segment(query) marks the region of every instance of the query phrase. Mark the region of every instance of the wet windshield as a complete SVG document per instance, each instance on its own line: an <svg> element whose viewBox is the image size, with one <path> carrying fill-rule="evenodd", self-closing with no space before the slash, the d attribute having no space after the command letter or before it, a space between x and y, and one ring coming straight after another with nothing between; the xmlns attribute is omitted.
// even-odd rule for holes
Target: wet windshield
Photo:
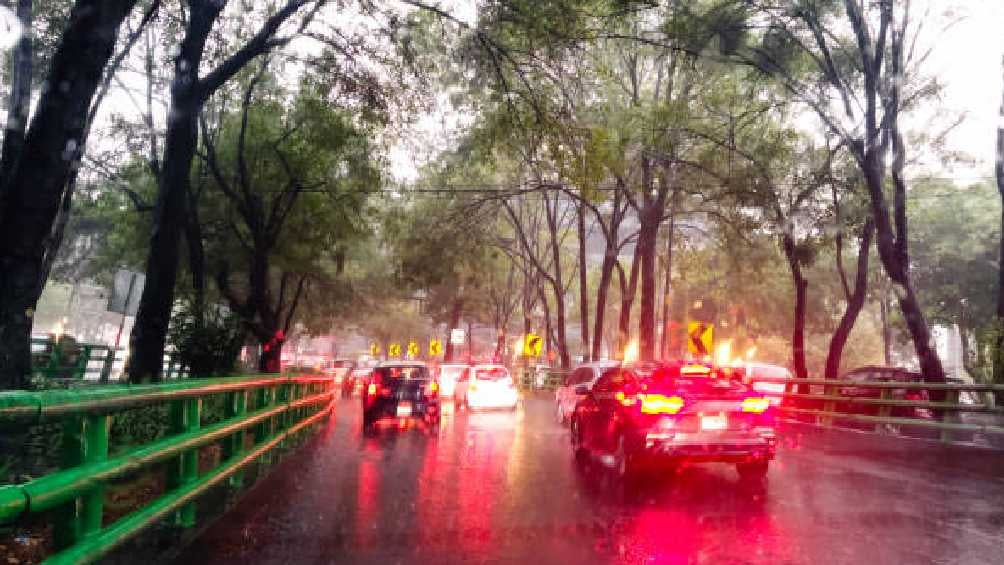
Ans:
<svg viewBox="0 0 1004 565"><path fill-rule="evenodd" d="M1004 0L3 0L0 17L0 565L47 563L174 564L642 564L859 565L1004 563Z"/></svg>

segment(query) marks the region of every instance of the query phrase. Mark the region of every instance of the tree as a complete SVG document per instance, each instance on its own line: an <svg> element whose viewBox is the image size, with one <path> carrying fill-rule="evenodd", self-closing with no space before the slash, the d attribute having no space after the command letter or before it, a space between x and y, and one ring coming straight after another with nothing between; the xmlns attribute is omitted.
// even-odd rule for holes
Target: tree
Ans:
<svg viewBox="0 0 1004 565"><path fill-rule="evenodd" d="M240 113L222 116L218 139L202 126L203 157L211 176L211 184L224 198L222 209L202 211L209 221L226 222L229 226L230 253L217 245L213 252L217 285L232 309L242 317L247 328L263 347L258 368L264 372L279 371L282 346L312 281L337 270L339 249L345 240L355 236L365 198L381 180L372 165L368 133L354 125L349 115L331 106L307 87L288 108L277 98L252 101L266 69L265 65L249 81L243 94ZM232 280L235 266L231 257L239 257L245 283L237 286Z"/></svg>
<svg viewBox="0 0 1004 565"><path fill-rule="evenodd" d="M33 313L45 282L47 254L55 253L50 236L69 182L83 150L82 142L90 106L118 37L119 26L136 4L136 0L78 0L73 6L46 74L46 83L52 87L41 94L27 129L7 128L0 170L7 173L0 181L0 239L5 242L0 251L0 388L21 388L26 386L31 371L30 340ZM21 155L32 155L32 159L21 159ZM24 114L23 107L14 111Z"/></svg>
<svg viewBox="0 0 1004 565"><path fill-rule="evenodd" d="M906 165L907 151L899 117L937 89L935 83L917 76L917 67L923 63L927 53L914 51L909 4L897 6L894 0L885 0L864 4L852 0L812 3L766 3L729 0L712 5L699 29L718 39L723 58L755 68L778 81L794 98L806 106L848 151L860 169L869 195L879 259L895 289L895 293L923 373L931 381L945 378L941 362L931 344L929 329L911 279L908 230ZM758 34L748 33L754 20L767 23ZM833 33L848 28L849 34ZM887 190L891 183L891 202Z"/></svg>
<svg viewBox="0 0 1004 565"><path fill-rule="evenodd" d="M160 380L163 352L173 304L178 271L179 247L186 207L185 197L190 191L190 176L197 142L198 118L207 100L254 59L287 43L293 35L278 35L284 24L304 8L311 6L298 25L298 32L307 26L322 4L319 0L287 0L279 9L267 14L263 23L254 33L214 67L203 75L201 66L206 54L207 41L226 4L215 0L189 0L188 17L174 62L174 77L171 84L171 99L156 204L153 214L153 226L146 268L146 281L130 341L129 378L132 383Z"/></svg>

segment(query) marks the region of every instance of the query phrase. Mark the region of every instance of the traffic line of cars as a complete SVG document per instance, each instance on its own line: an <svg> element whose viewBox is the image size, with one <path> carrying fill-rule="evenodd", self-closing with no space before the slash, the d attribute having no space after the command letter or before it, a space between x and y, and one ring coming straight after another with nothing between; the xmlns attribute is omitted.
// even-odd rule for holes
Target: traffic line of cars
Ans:
<svg viewBox="0 0 1004 565"><path fill-rule="evenodd" d="M351 379L359 384L363 407L363 431L369 431L379 424L387 422L401 424L417 422L433 427L438 426L441 419L441 398L452 396L455 408L470 410L493 409L515 410L518 402L518 392L507 368L498 364L464 365L448 364L433 369L421 362L395 361L383 363Z"/></svg>

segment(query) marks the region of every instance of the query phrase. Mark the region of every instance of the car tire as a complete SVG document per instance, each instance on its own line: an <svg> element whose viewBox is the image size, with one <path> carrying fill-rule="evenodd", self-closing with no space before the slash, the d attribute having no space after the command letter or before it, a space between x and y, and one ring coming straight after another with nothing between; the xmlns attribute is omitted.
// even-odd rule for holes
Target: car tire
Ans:
<svg viewBox="0 0 1004 565"><path fill-rule="evenodd" d="M574 457L580 463L585 461L588 457L588 452L583 443L582 438L582 433L579 422L575 417L570 420L569 427L570 441Z"/></svg>
<svg viewBox="0 0 1004 565"><path fill-rule="evenodd" d="M766 478L769 468L769 461L751 461L753 462L737 463L736 468L741 479L750 481L754 480L761 481Z"/></svg>
<svg viewBox="0 0 1004 565"><path fill-rule="evenodd" d="M616 451L614 453L614 471L617 477L626 483L635 481L638 476L638 467L636 458L627 447L625 438L622 434L618 439Z"/></svg>

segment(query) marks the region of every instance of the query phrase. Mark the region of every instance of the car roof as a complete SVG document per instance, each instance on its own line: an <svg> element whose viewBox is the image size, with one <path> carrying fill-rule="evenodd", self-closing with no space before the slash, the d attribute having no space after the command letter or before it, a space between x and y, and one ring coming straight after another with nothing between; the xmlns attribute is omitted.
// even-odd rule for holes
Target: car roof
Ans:
<svg viewBox="0 0 1004 565"><path fill-rule="evenodd" d="M622 362L618 360L603 360L599 361L595 361L583 363L575 367L577 369L582 368L586 368L601 369L610 368L620 366Z"/></svg>
<svg viewBox="0 0 1004 565"><path fill-rule="evenodd" d="M379 364L374 368L395 367L427 367L426 363L419 361L384 361Z"/></svg>

